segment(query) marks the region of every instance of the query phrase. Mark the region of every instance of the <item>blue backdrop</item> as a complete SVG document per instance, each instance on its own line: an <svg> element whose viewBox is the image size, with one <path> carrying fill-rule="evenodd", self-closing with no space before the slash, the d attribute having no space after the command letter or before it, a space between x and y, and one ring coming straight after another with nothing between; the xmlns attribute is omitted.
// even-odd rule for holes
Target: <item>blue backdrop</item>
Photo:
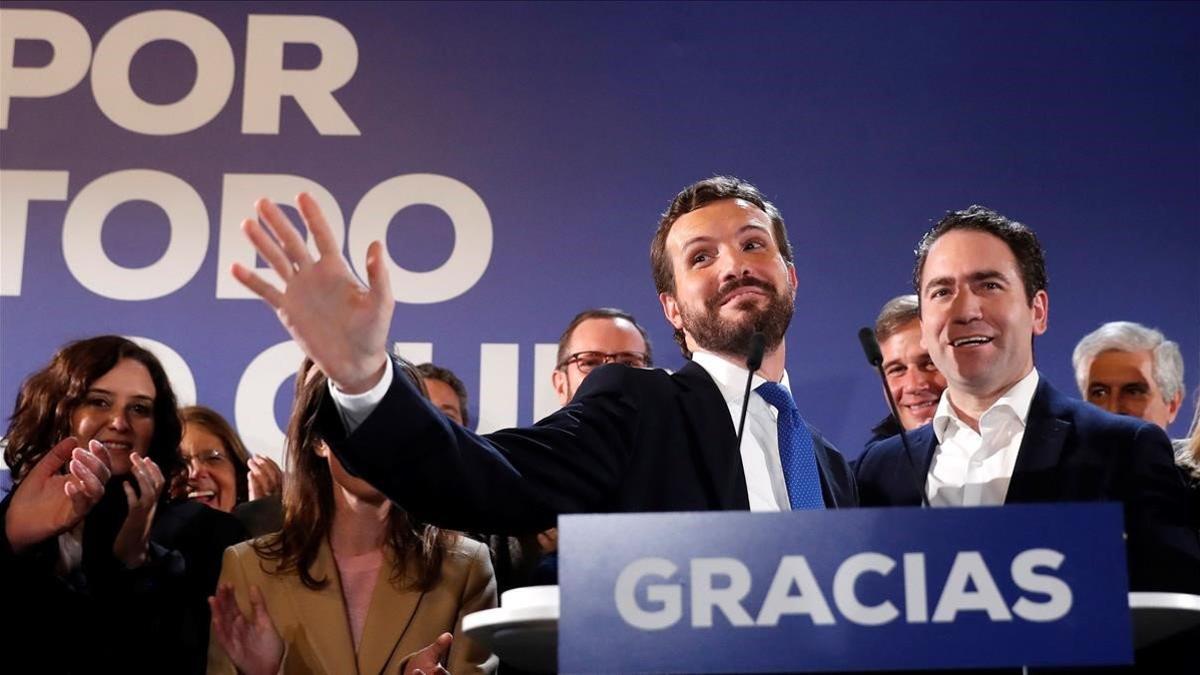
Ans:
<svg viewBox="0 0 1200 675"><path fill-rule="evenodd" d="M681 365L649 278L648 245L658 215L681 186L715 173L732 173L755 182L783 210L796 249L800 289L787 357L792 386L804 415L853 458L884 409L878 381L863 360L854 334L889 297L908 291L913 245L945 211L982 203L1035 227L1048 251L1051 328L1037 343L1038 366L1061 390L1074 391L1069 355L1077 339L1106 320L1127 319L1157 326L1183 346L1190 398L1170 432L1181 437L1192 414L1200 345L1200 4L668 4L4 3L1 25L3 296L0 300L0 399L7 414L21 382L68 339L109 331L155 340L179 355L197 399L235 419L255 450L273 452L291 395L285 378L297 360L272 312L234 287L226 267L245 247L235 227L259 192L289 199L302 178L323 188L349 227L348 245L382 227L395 265L419 274L401 289L391 334L411 356L431 355L463 376L485 429L532 420L549 409L547 349L573 314L588 306L615 305L634 312L650 331L662 366Z"/></svg>

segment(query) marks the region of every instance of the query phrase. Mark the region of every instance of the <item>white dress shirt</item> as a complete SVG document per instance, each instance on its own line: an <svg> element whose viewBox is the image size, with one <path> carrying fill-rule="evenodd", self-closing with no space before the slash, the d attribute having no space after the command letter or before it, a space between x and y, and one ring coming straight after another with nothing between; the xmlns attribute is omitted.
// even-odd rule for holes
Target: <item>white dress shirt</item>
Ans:
<svg viewBox="0 0 1200 675"><path fill-rule="evenodd" d="M790 503L779 452L778 437L778 411L753 390L768 380L756 374L753 379L746 420L745 430L740 450L751 511L773 511L790 510ZM711 376L728 407L735 435L742 410L742 403L746 380L749 374L746 368L732 363L712 353L696 351L691 359ZM785 371L779 384L791 395L788 375Z"/></svg>
<svg viewBox="0 0 1200 675"><path fill-rule="evenodd" d="M950 404L951 393L948 389L941 399L932 422L935 435L938 441L927 478L926 491L931 506L963 506L1000 505L1004 503L1026 427L1029 410L1039 379L1037 371L1033 369L992 404L979 418L978 433L959 418Z"/></svg>
<svg viewBox="0 0 1200 675"><path fill-rule="evenodd" d="M766 402L757 392L751 391L744 436L740 450L751 511L771 511L790 510L790 505L778 447L777 410ZM711 353L695 352L692 359L713 378L728 407L734 432L740 419L745 382L749 373L746 368L733 364ZM329 389L338 408L348 434L354 431L370 414L383 398L392 382L394 370L389 366L379 382L370 390L361 394L351 395L341 392L330 381ZM785 372L779 384L790 393L789 379ZM755 374L751 388L756 388L767 380Z"/></svg>

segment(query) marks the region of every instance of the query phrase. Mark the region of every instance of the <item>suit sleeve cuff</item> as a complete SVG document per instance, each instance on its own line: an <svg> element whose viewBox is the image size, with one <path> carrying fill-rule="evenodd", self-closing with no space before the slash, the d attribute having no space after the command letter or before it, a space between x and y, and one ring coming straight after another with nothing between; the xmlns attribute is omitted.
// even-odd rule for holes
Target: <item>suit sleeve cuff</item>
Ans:
<svg viewBox="0 0 1200 675"><path fill-rule="evenodd" d="M347 434L353 433L356 428L362 424L385 396L394 378L393 369L389 358L389 367L385 368L380 380L369 390L360 394L349 394L342 392L329 380L328 384L329 390L338 410Z"/></svg>

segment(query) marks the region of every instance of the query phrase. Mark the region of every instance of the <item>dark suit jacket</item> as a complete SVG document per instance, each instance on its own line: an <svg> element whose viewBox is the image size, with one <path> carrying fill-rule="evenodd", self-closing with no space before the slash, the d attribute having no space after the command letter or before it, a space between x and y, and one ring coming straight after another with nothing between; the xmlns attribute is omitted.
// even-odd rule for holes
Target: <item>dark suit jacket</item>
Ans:
<svg viewBox="0 0 1200 675"><path fill-rule="evenodd" d="M100 665L118 665L121 673L205 673L209 620L206 598L214 593L224 549L244 539L246 533L234 517L196 502L160 503L153 521L147 562L136 570L127 570L111 555L111 547L128 509L120 478L114 478L84 521L82 565L65 578L57 573L58 543L54 536L19 554L13 552L0 525L0 579L4 579L3 612L6 622L4 672L91 673ZM0 524L6 516L11 497L0 503Z"/></svg>
<svg viewBox="0 0 1200 675"><path fill-rule="evenodd" d="M1031 404L1027 424L1005 503L1120 501L1124 506L1131 590L1200 592L1200 541L1188 510L1185 488L1174 466L1169 440L1161 428L1138 419L1110 414L1090 405L1064 396L1041 377ZM857 463L856 470L862 506L918 505L937 443L931 423L907 434L914 457L911 465L898 436L869 446Z"/></svg>
<svg viewBox="0 0 1200 675"><path fill-rule="evenodd" d="M328 395L320 413L320 432L349 471L367 480L415 516L451 529L513 534L539 531L555 524L557 514L591 512L688 511L749 509L749 503L740 453L728 407L705 369L691 362L676 374L611 365L592 372L571 403L529 428L508 429L480 437L451 422L417 392L405 376L398 374L382 402L353 434L347 437L335 406ZM857 492L847 463L819 434L813 433L826 506L857 506Z"/></svg>

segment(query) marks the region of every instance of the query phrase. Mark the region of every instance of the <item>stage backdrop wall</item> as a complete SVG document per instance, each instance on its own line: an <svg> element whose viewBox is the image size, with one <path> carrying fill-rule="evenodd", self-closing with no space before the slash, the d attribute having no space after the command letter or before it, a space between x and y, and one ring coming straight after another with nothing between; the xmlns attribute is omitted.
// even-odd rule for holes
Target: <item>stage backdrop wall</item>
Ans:
<svg viewBox="0 0 1200 675"><path fill-rule="evenodd" d="M854 335L889 297L908 291L913 245L945 211L983 203L1035 227L1048 250L1051 329L1037 341L1038 368L1062 389L1075 391L1068 358L1076 339L1105 320L1129 319L1157 326L1183 346L1191 392L1200 372L1200 227L1200 5L1141 4L668 4L5 3L0 11L0 100L2 267L0 394L7 415L21 382L67 340L111 331L151 341L167 358L182 399L209 404L236 421L254 451L277 454L299 355L271 311L231 280L229 264L254 257L237 228L259 194L286 201L302 188L314 192L344 237L350 260L361 270L368 241L386 239L397 303L391 335L406 356L450 366L466 380L480 429L530 423L555 407L549 385L554 342L570 316L587 307L612 304L634 312L648 328L661 366L681 366L651 283L647 247L658 216L678 189L699 178L726 172L754 181L783 210L796 250L800 290L788 347L788 368L799 407L850 457L856 456L885 406ZM1191 399L1171 432L1184 435Z"/></svg>

